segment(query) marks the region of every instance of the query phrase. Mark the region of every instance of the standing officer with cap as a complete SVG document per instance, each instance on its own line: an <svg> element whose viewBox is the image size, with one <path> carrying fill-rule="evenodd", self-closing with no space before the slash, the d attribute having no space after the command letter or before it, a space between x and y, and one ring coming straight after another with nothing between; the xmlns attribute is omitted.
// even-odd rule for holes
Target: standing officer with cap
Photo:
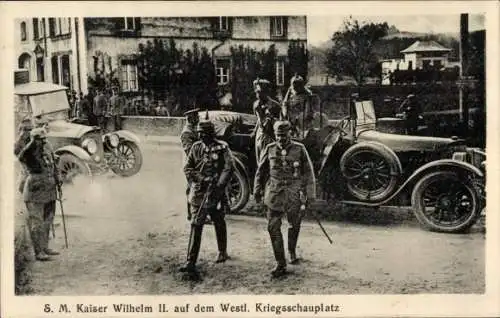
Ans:
<svg viewBox="0 0 500 318"><path fill-rule="evenodd" d="M30 140L18 154L18 158L25 167L28 174L27 178L24 184L23 193L24 200L28 211L28 225L35 252L35 256L37 260L42 261L50 260L49 255L58 255L59 253L52 250L48 247L50 229L54 218L56 206L57 192L57 185L60 181L55 165L55 156L46 140L46 132L44 128L33 128L30 133Z"/></svg>
<svg viewBox="0 0 500 318"><path fill-rule="evenodd" d="M225 262L229 257L227 253L227 232L226 223L224 219L224 209L223 198L226 186L231 177L233 168L233 160L227 143L218 140L214 138L215 130L213 123L207 120L199 122L198 130L200 140L194 143L191 148L184 166L184 171L190 185L189 200L193 213L191 223L191 230L188 249L187 264L179 269L189 274L192 279L196 279L198 275L196 268L196 264L200 248L203 228L207 214L211 216L215 229L219 253L216 262Z"/></svg>
<svg viewBox="0 0 500 318"><path fill-rule="evenodd" d="M180 135L181 143L183 149L186 157L188 155L192 145L198 140L197 126L199 122L198 112L201 111L197 108L188 111L183 114L186 118L186 122Z"/></svg>
<svg viewBox="0 0 500 318"><path fill-rule="evenodd" d="M296 75L291 79L291 84L283 101L283 118L290 121L294 134L298 137L304 138L306 133L311 127L313 118L313 94L309 89L305 87L305 83L303 77Z"/></svg>
<svg viewBox="0 0 500 318"><path fill-rule="evenodd" d="M122 118L126 102L125 98L119 94L119 87L116 85L112 87L112 95L109 100L109 108L108 112L111 119L114 125L114 130L116 131L122 129Z"/></svg>
<svg viewBox="0 0 500 318"><path fill-rule="evenodd" d="M286 264L283 239L281 231L282 218L285 213L289 224L288 235L288 249L292 264L297 264L299 260L296 255L296 247L300 229L301 221L309 199L314 199L316 195L315 190L315 178L312 163L306 149L303 144L291 140L290 123L286 121L277 121L274 125L274 130L276 137L276 142L269 144L262 154L255 177L254 196L257 203L261 202L264 193L264 203L267 207L268 230L271 239L274 255L278 265L271 273L273 277L279 277L286 274Z"/></svg>
<svg viewBox="0 0 500 318"><path fill-rule="evenodd" d="M281 109L281 105L270 97L270 81L263 79L256 79L253 84L257 99L254 103L253 110L257 117L257 120L255 136L255 149L257 161L258 162L262 150L270 143L274 141L273 123L280 118Z"/></svg>

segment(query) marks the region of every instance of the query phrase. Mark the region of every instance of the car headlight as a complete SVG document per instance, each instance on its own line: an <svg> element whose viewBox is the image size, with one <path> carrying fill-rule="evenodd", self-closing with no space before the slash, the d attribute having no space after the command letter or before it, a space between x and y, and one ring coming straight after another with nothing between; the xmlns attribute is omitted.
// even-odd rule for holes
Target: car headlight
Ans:
<svg viewBox="0 0 500 318"><path fill-rule="evenodd" d="M109 141L110 145L114 148L118 146L119 142L119 137L117 136L119 135L113 134L109 136Z"/></svg>
<svg viewBox="0 0 500 318"><path fill-rule="evenodd" d="M90 154L95 154L97 151L97 144L95 140L90 138L86 138L82 143L82 147L86 149Z"/></svg>

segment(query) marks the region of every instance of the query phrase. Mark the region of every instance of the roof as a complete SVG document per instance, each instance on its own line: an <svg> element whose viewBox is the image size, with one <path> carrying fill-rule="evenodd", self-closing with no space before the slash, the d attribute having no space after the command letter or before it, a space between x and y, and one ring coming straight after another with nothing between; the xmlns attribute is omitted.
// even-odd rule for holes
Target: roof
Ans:
<svg viewBox="0 0 500 318"><path fill-rule="evenodd" d="M449 49L434 41L417 41L407 48L401 51L401 53L426 52L448 52L452 50L450 49Z"/></svg>
<svg viewBox="0 0 500 318"><path fill-rule="evenodd" d="M15 84L14 93L18 95L33 95L51 92L59 91L69 89L65 86L59 85L51 83L43 82L32 82L24 84L16 85Z"/></svg>

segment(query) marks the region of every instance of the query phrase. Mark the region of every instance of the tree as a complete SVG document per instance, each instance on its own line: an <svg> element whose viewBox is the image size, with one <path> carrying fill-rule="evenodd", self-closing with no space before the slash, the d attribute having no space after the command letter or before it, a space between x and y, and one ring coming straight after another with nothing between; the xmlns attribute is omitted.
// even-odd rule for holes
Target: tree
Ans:
<svg viewBox="0 0 500 318"><path fill-rule="evenodd" d="M353 77L357 85L360 86L365 82L367 76L376 76L378 59L374 51L374 47L377 41L387 34L389 27L387 23L376 24L374 23L361 23L351 17L344 21L342 29L334 33L332 37L333 44L327 58L327 66L329 75L341 79L345 76Z"/></svg>

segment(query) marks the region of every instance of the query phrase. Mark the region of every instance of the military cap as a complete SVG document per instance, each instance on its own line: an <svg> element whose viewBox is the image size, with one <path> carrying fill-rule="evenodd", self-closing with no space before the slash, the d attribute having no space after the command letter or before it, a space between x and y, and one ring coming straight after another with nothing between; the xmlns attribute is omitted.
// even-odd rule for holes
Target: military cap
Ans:
<svg viewBox="0 0 500 318"><path fill-rule="evenodd" d="M253 85L254 87L258 85L270 85L271 83L270 81L265 79L261 79L257 78L257 79L253 81Z"/></svg>
<svg viewBox="0 0 500 318"><path fill-rule="evenodd" d="M276 121L273 126L275 134L285 133L289 131L291 128L291 124L287 121Z"/></svg>
<svg viewBox="0 0 500 318"><path fill-rule="evenodd" d="M203 132L211 134L215 133L215 129L214 125L211 121L207 120L202 120L204 121L200 121L197 126L197 131L199 132Z"/></svg>
<svg viewBox="0 0 500 318"><path fill-rule="evenodd" d="M304 82L304 78L303 77L299 75L296 75L292 77L291 82L292 84L296 82L302 82L302 83Z"/></svg>
<svg viewBox="0 0 500 318"><path fill-rule="evenodd" d="M195 114L196 114L201 110L198 108L194 109L193 109L185 112L184 115L185 116L187 117L188 116Z"/></svg>

